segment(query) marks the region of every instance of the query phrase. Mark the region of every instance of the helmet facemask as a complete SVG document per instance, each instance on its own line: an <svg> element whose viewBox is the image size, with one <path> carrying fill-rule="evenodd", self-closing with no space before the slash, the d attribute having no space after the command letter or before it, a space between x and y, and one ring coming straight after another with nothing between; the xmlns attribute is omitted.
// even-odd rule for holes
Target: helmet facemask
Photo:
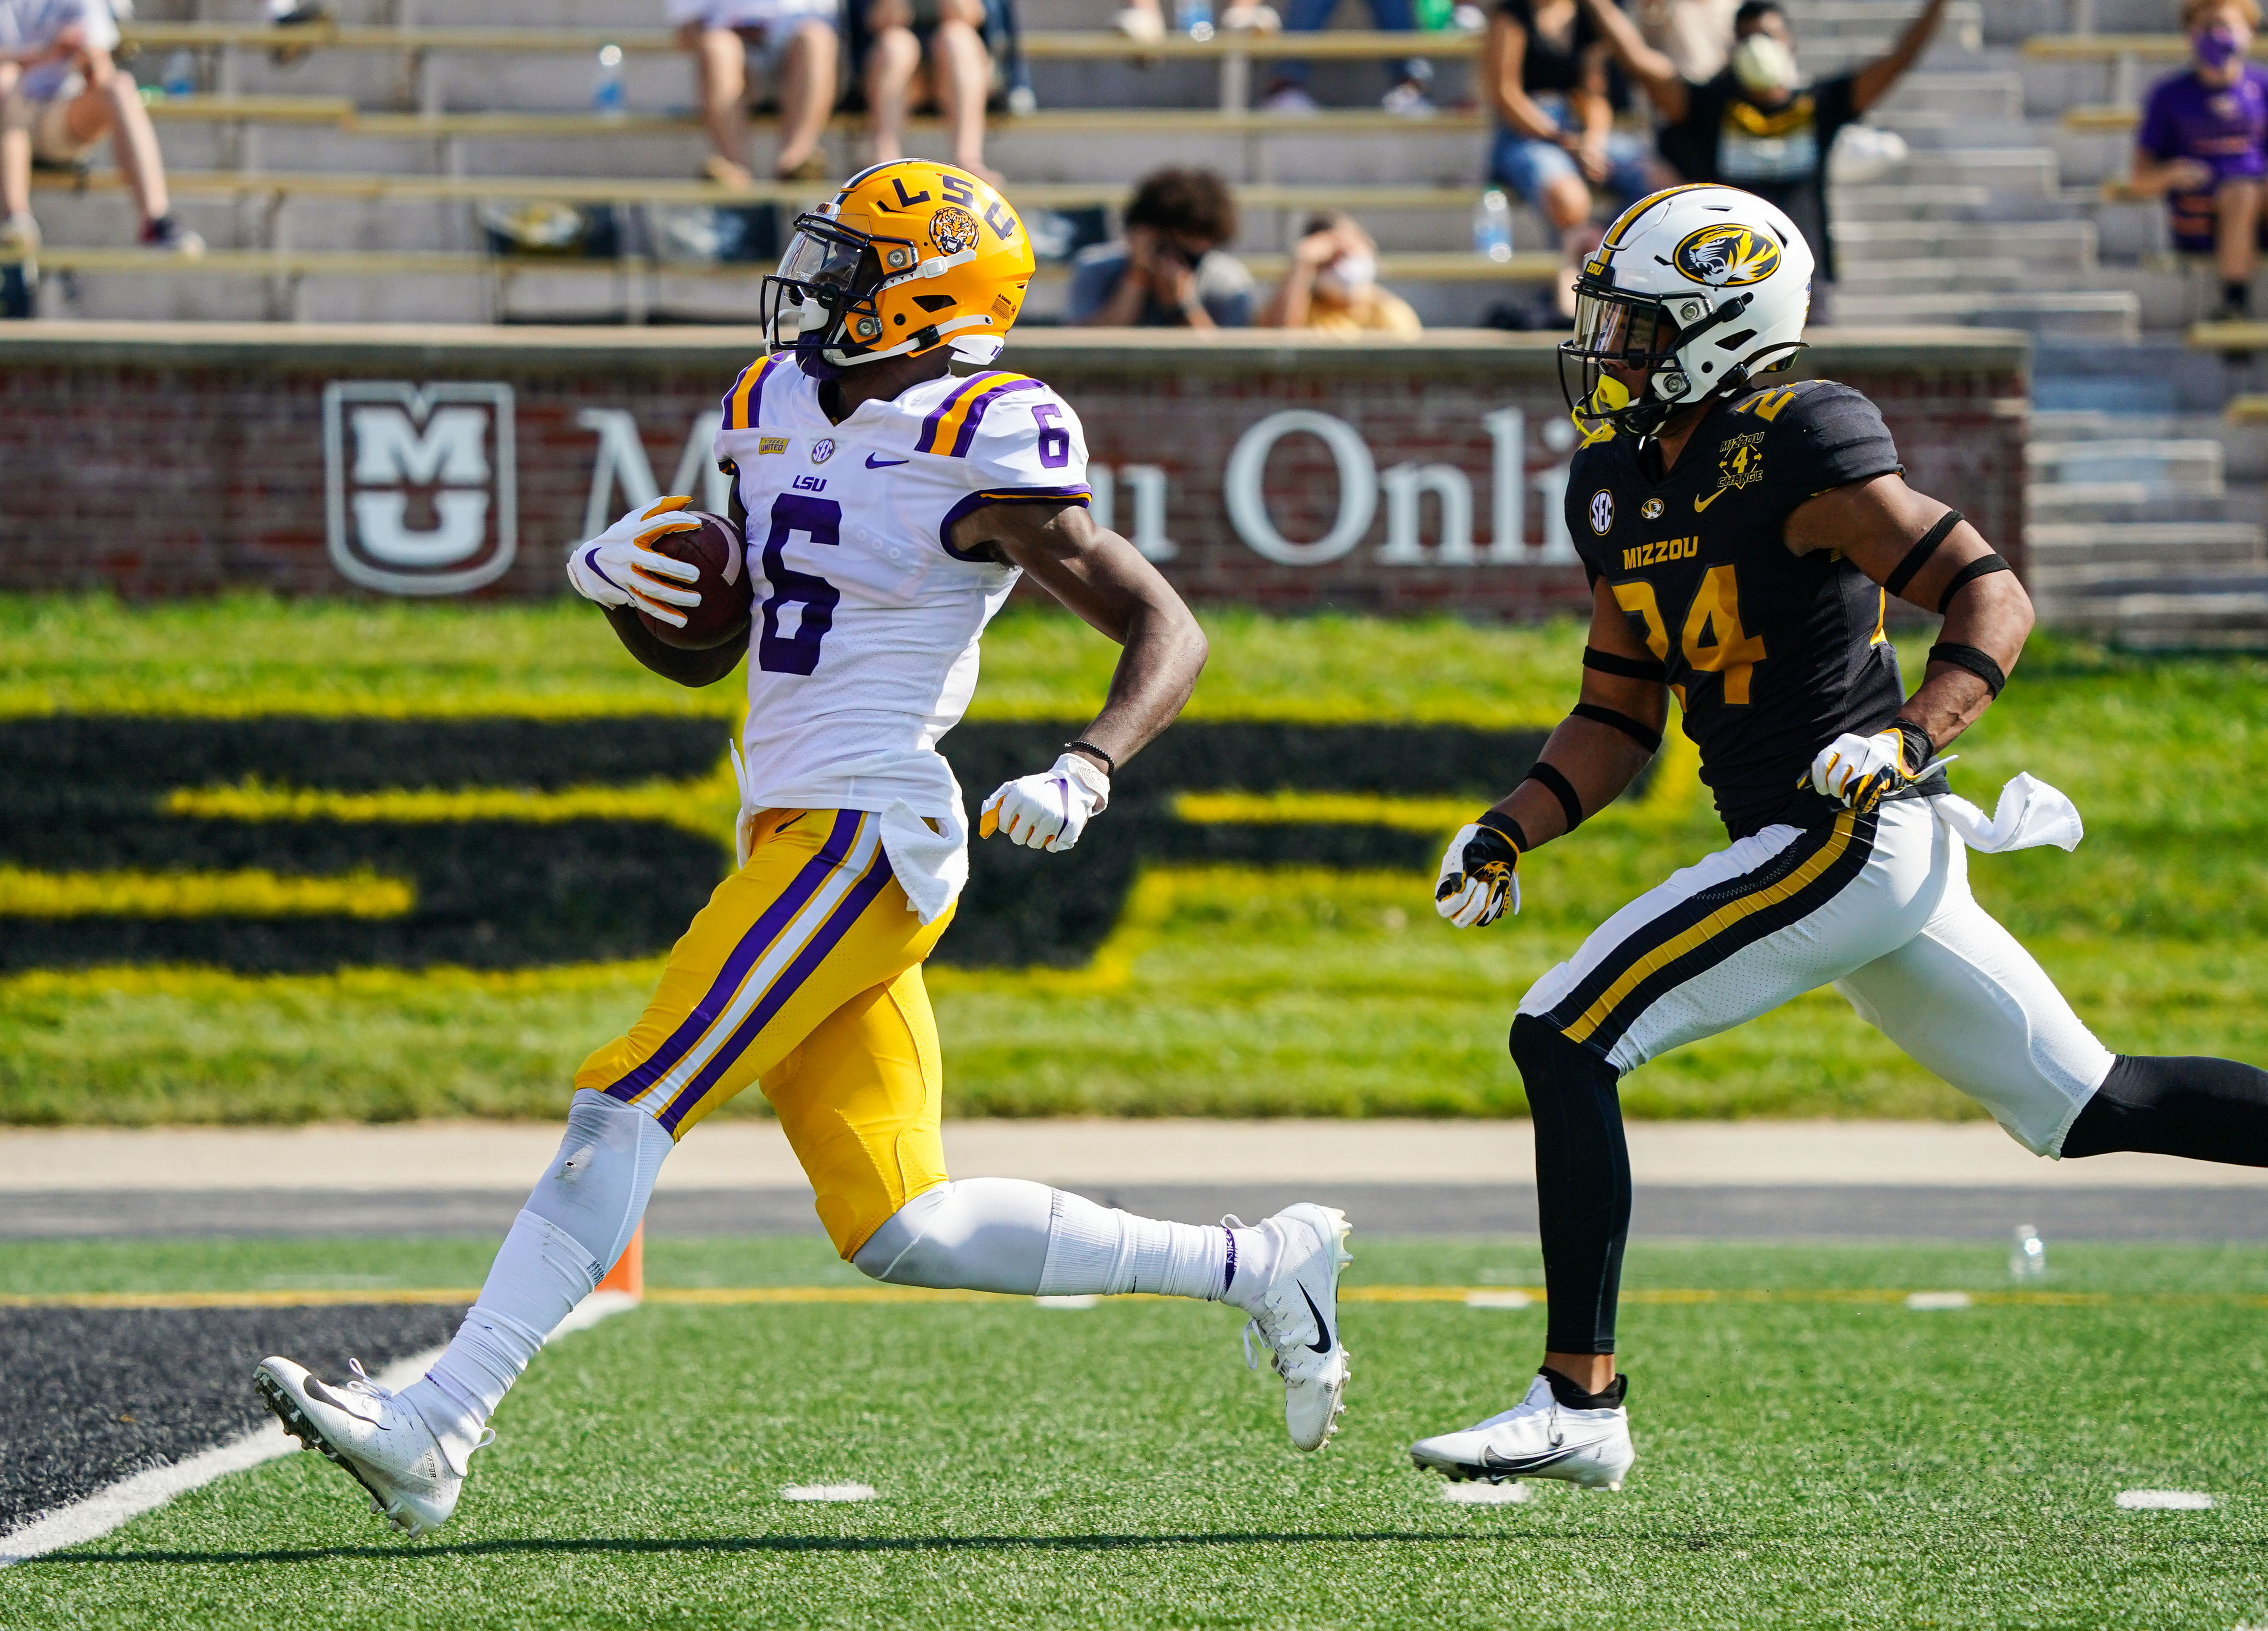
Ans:
<svg viewBox="0 0 2268 1631"><path fill-rule="evenodd" d="M1736 367L1705 384L1695 380L1688 354L1697 340L1737 316L1752 302L1749 295L1733 296L1703 313L1693 309L1704 304L1693 295L1658 296L1617 290L1609 279L1587 267L1576 282L1575 335L1557 349L1563 395L1577 419L1601 422L1640 436L1653 434L1674 411L1746 382L1746 369ZM1608 370L1609 363L1644 376L1635 396L1624 380ZM1672 302L1684 308L1685 325L1672 312Z"/></svg>
<svg viewBox="0 0 2268 1631"><path fill-rule="evenodd" d="M764 279L761 299L762 321L773 351L791 351L806 373L821 381L837 378L845 369L911 348L879 349L885 330L874 299L887 282L912 269L920 255L909 240L878 236L850 226L826 212L807 212L796 218L794 233L776 272Z"/></svg>

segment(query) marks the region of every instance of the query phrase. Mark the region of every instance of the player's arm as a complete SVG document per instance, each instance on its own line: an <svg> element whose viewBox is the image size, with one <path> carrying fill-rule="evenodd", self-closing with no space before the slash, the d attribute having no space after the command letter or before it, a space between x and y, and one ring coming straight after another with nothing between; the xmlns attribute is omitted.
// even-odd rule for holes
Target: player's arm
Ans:
<svg viewBox="0 0 2268 1631"><path fill-rule="evenodd" d="M1650 46L1615 0L1581 0L1619 65L1644 88L1662 119L1672 125L1684 120L1690 109L1690 88L1668 55Z"/></svg>
<svg viewBox="0 0 2268 1631"><path fill-rule="evenodd" d="M1814 768L1813 785L1859 808L1871 808L1865 793L1889 791L1901 772L1910 779L1976 720L2001 691L2035 622L2029 597L2007 564L1958 512L1909 487L1899 475L1885 475L1821 494L1794 509L1785 528L1786 544L1796 554L1836 549L1890 594L1945 618L1921 684L1863 755L1842 739L1821 753L1822 760L1842 749L1837 764Z"/></svg>
<svg viewBox="0 0 2268 1631"><path fill-rule="evenodd" d="M639 620L640 610L682 626L682 609L699 605L700 594L689 586L699 579L698 568L647 548L656 538L699 526L692 517L680 514L691 502L686 496L672 496L630 512L597 537L578 545L569 557L568 575L577 592L603 608L611 628L626 649L647 669L688 688L709 685L732 673L746 648L746 623L738 635L707 650L681 650L659 641ZM744 526L746 516L735 491L731 516L736 526Z"/></svg>
<svg viewBox="0 0 2268 1631"><path fill-rule="evenodd" d="M1928 4L1908 25L1890 51L1867 64L1856 76L1852 94L1853 107L1860 114L1868 111L1887 94L1896 83L1920 57L1938 28L1946 0L1928 0Z"/></svg>
<svg viewBox="0 0 2268 1631"><path fill-rule="evenodd" d="M705 687L726 677L735 670L747 649L747 624L721 646L704 650L684 650L663 644L644 627L631 607L607 608L607 620L626 650L641 664L659 675L689 688Z"/></svg>
<svg viewBox="0 0 2268 1631"><path fill-rule="evenodd" d="M1103 707L1047 774L1006 784L987 801L980 830L989 834L995 822L1016 842L1057 850L1072 846L1087 817L1107 805L1109 777L1171 723L1187 702L1208 654L1207 638L1180 595L1127 539L1095 524L1084 504L1045 499L990 505L960 519L948 541L959 554L999 559L1020 567L1058 601L1123 648Z"/></svg>
<svg viewBox="0 0 2268 1631"><path fill-rule="evenodd" d="M1571 715L1554 730L1528 776L1505 798L1453 838L1436 882L1436 911L1458 926L1481 926L1519 907L1518 856L1564 834L1623 793L1657 752L1668 712L1663 662L1638 642L1607 582L1597 583L1579 703Z"/></svg>

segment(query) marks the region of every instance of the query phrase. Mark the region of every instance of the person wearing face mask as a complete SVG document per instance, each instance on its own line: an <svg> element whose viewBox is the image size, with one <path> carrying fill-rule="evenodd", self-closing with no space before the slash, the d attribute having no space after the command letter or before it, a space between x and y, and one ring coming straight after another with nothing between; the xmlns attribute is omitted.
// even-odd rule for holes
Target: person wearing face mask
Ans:
<svg viewBox="0 0 2268 1631"><path fill-rule="evenodd" d="M1800 70L1788 18L1776 0L1747 0L1734 16L1734 45L1727 66L1705 83L1683 78L1667 55L1649 46L1611 0L1581 0L1623 69L1645 89L1664 123L1657 142L1661 157L1690 181L1729 183L1765 199L1786 213L1816 248L1818 262L1811 318L1821 321L1837 266L1827 206L1828 161L1837 133L1880 102L1926 50L1940 20L1946 0L1929 0L1888 53L1851 71L1808 83Z"/></svg>
<svg viewBox="0 0 2268 1631"><path fill-rule="evenodd" d="M1407 302L1377 284L1376 243L1351 216L1336 211L1312 215L1306 222L1287 276L1258 320L1258 326L1305 329L1317 333L1348 335L1369 332L1403 335L1420 333L1423 324Z"/></svg>
<svg viewBox="0 0 2268 1631"><path fill-rule="evenodd" d="M2153 87L2139 133L2131 180L2138 191L2166 196L2175 247L2187 255L2213 255L2223 284L2219 315L2225 319L2250 316L2250 286L2258 259L2264 179L2268 170L2268 69L2246 59L2261 16L2254 0L2189 0L2182 21L2193 46L2194 65Z"/></svg>

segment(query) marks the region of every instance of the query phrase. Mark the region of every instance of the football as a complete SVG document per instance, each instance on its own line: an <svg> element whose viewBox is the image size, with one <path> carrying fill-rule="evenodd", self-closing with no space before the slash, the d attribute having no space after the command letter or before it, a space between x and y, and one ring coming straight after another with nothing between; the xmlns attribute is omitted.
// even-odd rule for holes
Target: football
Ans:
<svg viewBox="0 0 2268 1631"><path fill-rule="evenodd" d="M685 627L675 628L641 609L637 615L646 630L666 646L687 650L708 650L743 636L750 614L753 586L744 565L742 534L730 520L711 513L685 511L702 524L697 529L673 533L656 539L650 547L657 552L697 565L702 576L692 587L703 596L700 606L685 609Z"/></svg>

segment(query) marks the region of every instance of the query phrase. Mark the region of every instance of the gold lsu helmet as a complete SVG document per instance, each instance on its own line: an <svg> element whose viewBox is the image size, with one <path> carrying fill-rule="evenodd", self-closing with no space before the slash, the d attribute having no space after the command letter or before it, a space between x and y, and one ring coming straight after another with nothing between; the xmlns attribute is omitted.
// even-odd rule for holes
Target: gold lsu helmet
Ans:
<svg viewBox="0 0 2268 1631"><path fill-rule="evenodd" d="M944 164L903 159L871 166L849 180L832 201L799 217L777 269L762 284L762 317L773 351L792 351L805 372L824 380L859 365L949 345L958 359L982 365L996 359L1023 302L1035 260L1017 212L994 188L968 171Z"/></svg>

